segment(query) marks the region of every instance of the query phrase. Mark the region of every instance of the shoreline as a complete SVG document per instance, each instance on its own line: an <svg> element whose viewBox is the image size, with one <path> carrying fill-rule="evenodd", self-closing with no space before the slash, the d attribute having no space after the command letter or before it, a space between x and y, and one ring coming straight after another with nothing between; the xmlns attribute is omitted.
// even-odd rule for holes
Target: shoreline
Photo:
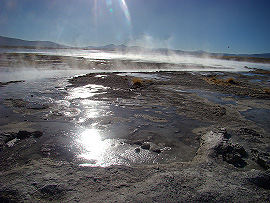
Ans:
<svg viewBox="0 0 270 203"><path fill-rule="evenodd" d="M0 198L4 201L27 202L66 201L79 202L91 201L95 202L128 201L135 202L219 201L228 202L269 201L270 196L268 183L270 179L269 166L269 136L270 130L267 125L267 121L262 122L259 118L264 114L269 115L270 106L269 79L269 71L255 70L249 73L217 72L175 72L171 71L150 73L144 72L134 74L130 73L92 73L82 76L74 77L69 80L70 84L65 87L69 96L76 87L94 91L95 95L85 98L79 98L79 101L90 100L96 102L105 102L112 113L90 119L80 124L83 128L95 122L100 125L99 130L111 132L105 139L124 139L127 145L134 149L133 154L137 148L150 155L161 156L168 152L162 151L164 146L173 148L170 152L177 154L181 147L186 147L190 155L186 162L178 160L160 164L147 164L115 165L104 167L83 167L73 156L76 152L67 147L71 138L56 129L72 128L75 123L69 118L57 113L57 106L36 104L16 97L5 99L1 105L3 109L0 132L14 132L15 139L19 136L19 130L30 132L40 131L44 134L39 137L30 134L16 142L14 146L10 148L4 144L1 152L1 171ZM54 115L40 119L40 113L54 110ZM0 88L11 85L19 85L24 82L17 81L4 84ZM149 149L142 148L143 144L150 144ZM265 110L256 115L259 108ZM93 89L97 86L107 88ZM245 113L252 111L252 115Z"/></svg>

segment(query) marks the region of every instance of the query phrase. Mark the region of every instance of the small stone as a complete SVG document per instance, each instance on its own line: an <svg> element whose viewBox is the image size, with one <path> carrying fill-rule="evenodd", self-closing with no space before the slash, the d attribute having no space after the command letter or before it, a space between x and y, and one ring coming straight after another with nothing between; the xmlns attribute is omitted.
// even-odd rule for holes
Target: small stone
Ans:
<svg viewBox="0 0 270 203"><path fill-rule="evenodd" d="M141 141L134 141L133 144L136 145L140 145L140 146L144 143Z"/></svg>
<svg viewBox="0 0 270 203"><path fill-rule="evenodd" d="M234 151L238 152L241 156L242 157L247 157L248 155L249 154L245 151L244 147L238 144L234 144L233 149L234 147Z"/></svg>
<svg viewBox="0 0 270 203"><path fill-rule="evenodd" d="M150 148L150 144L146 143L143 143L141 146L142 150L143 149L149 150Z"/></svg>
<svg viewBox="0 0 270 203"><path fill-rule="evenodd" d="M40 189L40 192L44 194L51 195L58 195L62 193L63 191L64 193L64 189L61 185L55 184L48 184L50 185L46 185Z"/></svg>
<svg viewBox="0 0 270 203"><path fill-rule="evenodd" d="M135 151L136 153L140 153L140 148L136 148Z"/></svg>
<svg viewBox="0 0 270 203"><path fill-rule="evenodd" d="M156 153L161 153L161 150L157 148L155 148L153 149L150 150Z"/></svg>
<svg viewBox="0 0 270 203"><path fill-rule="evenodd" d="M240 161L241 161L241 155L239 153L235 152L233 153L229 153L224 156L225 157L225 161L231 164L234 164Z"/></svg>
<svg viewBox="0 0 270 203"><path fill-rule="evenodd" d="M259 154L257 157L257 159L255 161L261 166L266 169L269 169L270 167L270 157L266 156L262 155L264 154Z"/></svg>

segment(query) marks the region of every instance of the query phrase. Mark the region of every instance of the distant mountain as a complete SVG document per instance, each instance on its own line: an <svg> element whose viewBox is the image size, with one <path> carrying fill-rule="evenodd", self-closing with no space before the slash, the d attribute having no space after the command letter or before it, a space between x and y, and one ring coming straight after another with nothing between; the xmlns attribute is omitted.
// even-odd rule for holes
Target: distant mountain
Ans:
<svg viewBox="0 0 270 203"><path fill-rule="evenodd" d="M53 42L47 41L30 41L13 38L6 37L0 36L0 46L9 47L21 47L38 48L70 48L70 47L58 44Z"/></svg>
<svg viewBox="0 0 270 203"><path fill-rule="evenodd" d="M254 54L238 54L216 53L210 53L202 50L194 51L189 51L175 50L164 48L154 49L146 48L138 46L130 46L122 45L108 44L110 45L100 46L92 46L82 47L81 49L99 50L118 51L126 51L131 53L142 52L149 52L167 54L175 53L176 54L185 54L199 56L203 56L226 57L245 57L266 58L270 58L270 53ZM6 37L0 36L0 47L5 47L9 48L12 47L35 48L52 48L56 49L67 48L75 48L73 47L67 46L48 41L30 41L13 38Z"/></svg>
<svg viewBox="0 0 270 203"><path fill-rule="evenodd" d="M127 49L127 46L126 45L122 45L108 44L109 45L101 46L89 46L84 48L84 49L88 49L103 50L108 50L112 51L117 50L122 51Z"/></svg>

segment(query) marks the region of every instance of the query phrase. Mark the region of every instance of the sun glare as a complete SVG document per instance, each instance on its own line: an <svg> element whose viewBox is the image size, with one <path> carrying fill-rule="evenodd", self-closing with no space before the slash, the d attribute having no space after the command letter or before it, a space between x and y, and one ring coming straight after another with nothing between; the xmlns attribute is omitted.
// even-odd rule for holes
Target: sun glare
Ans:
<svg viewBox="0 0 270 203"><path fill-rule="evenodd" d="M106 142L103 141L100 134L98 130L94 128L90 129L88 129L83 132L82 133L79 139L80 142L83 146L85 150L85 152L86 153L82 154L82 157L90 160L93 159L99 159L99 158L106 147Z"/></svg>

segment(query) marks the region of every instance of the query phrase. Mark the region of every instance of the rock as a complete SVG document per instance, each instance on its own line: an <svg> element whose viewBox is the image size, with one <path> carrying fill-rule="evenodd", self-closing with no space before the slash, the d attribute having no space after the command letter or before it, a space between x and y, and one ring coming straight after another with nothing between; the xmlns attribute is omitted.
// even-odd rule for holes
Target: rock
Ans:
<svg viewBox="0 0 270 203"><path fill-rule="evenodd" d="M150 150L154 152L157 153L161 153L161 150L158 148L154 148Z"/></svg>
<svg viewBox="0 0 270 203"><path fill-rule="evenodd" d="M43 132L39 131L34 131L32 134L32 135L34 138L38 138L42 136L43 134Z"/></svg>
<svg viewBox="0 0 270 203"><path fill-rule="evenodd" d="M0 142L6 143L10 141L11 140L15 139L17 135L16 133L11 132L9 133L2 133L0 136Z"/></svg>
<svg viewBox="0 0 270 203"><path fill-rule="evenodd" d="M248 178L249 181L259 187L266 189L270 189L270 171L268 170L266 171L261 172L254 177Z"/></svg>
<svg viewBox="0 0 270 203"><path fill-rule="evenodd" d="M19 194L17 190L9 189L1 189L0 192L0 202L6 203L13 202L19 202Z"/></svg>
<svg viewBox="0 0 270 203"><path fill-rule="evenodd" d="M238 133L242 135L250 135L258 137L263 137L254 130L247 128L242 128L240 129L239 129Z"/></svg>
<svg viewBox="0 0 270 203"><path fill-rule="evenodd" d="M214 106L210 108L209 107L209 112L213 115L215 115L217 117L221 117L226 114L226 108L218 105Z"/></svg>
<svg viewBox="0 0 270 203"><path fill-rule="evenodd" d="M270 167L270 154L268 153L262 152L255 148L253 148L252 150L251 148L252 158L255 162L261 166L266 169L269 169Z"/></svg>
<svg viewBox="0 0 270 203"><path fill-rule="evenodd" d="M236 152L231 152L233 153L228 153L224 155L224 157L225 161L231 164L234 164L241 161L241 156L240 154Z"/></svg>
<svg viewBox="0 0 270 203"><path fill-rule="evenodd" d="M216 147L215 150L218 155L222 155L224 161L225 161L230 164L233 164L234 166L242 168L246 166L248 164L241 158L247 157L248 154L242 146L238 144L234 144L230 142L225 140Z"/></svg>
<svg viewBox="0 0 270 203"><path fill-rule="evenodd" d="M237 152L242 156L240 157L247 157L248 155L249 154L245 151L244 147L238 144L234 144L233 146L233 150Z"/></svg>
<svg viewBox="0 0 270 203"><path fill-rule="evenodd" d="M259 165L266 169L269 169L270 167L270 158L265 156L261 156L259 155L256 161Z"/></svg>
<svg viewBox="0 0 270 203"><path fill-rule="evenodd" d="M24 139L29 137L33 134L31 132L25 131L19 131L17 134L17 138L20 139Z"/></svg>
<svg viewBox="0 0 270 203"><path fill-rule="evenodd" d="M63 186L56 184L50 184L43 186L40 190L41 193L47 195L58 195L64 192L64 190Z"/></svg>
<svg viewBox="0 0 270 203"><path fill-rule="evenodd" d="M149 150L150 148L150 144L148 143L143 143L141 146L142 150L143 149Z"/></svg>
<svg viewBox="0 0 270 203"><path fill-rule="evenodd" d="M134 145L140 145L140 147L143 143L143 141L135 141L131 143Z"/></svg>
<svg viewBox="0 0 270 203"><path fill-rule="evenodd" d="M136 148L135 151L137 153L141 152L140 151L140 148Z"/></svg>
<svg viewBox="0 0 270 203"><path fill-rule="evenodd" d="M27 110L28 109L37 110L47 109L48 107L48 106L44 104L34 103L30 103L26 105Z"/></svg>

